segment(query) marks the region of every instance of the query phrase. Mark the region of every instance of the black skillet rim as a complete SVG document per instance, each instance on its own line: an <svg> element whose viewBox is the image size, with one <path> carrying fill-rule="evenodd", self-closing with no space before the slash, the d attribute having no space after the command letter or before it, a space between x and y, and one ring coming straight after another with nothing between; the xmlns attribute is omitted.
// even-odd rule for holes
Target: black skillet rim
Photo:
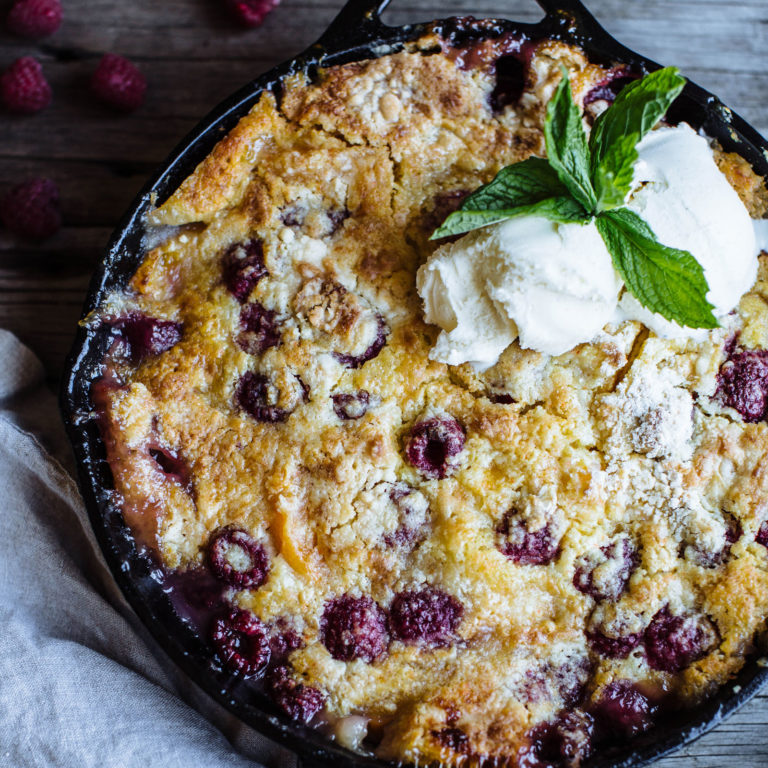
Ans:
<svg viewBox="0 0 768 768"><path fill-rule="evenodd" d="M108 339L103 331L80 325L67 362L61 392L61 408L78 467L78 479L90 521L111 572L127 600L164 651L201 689L247 724L296 753L305 764L352 766L392 766L391 762L356 754L329 741L322 733L289 720L266 701L251 703L249 690L212 664L205 645L175 613L150 564L137 550L110 491L110 475L90 396L90 386L99 376ZM217 107L178 146L142 190L117 227L90 284L83 312L85 318L109 291L124 286L136 268L142 250L143 218L156 199L166 198L248 110L263 90L276 87L284 76L306 69L374 58L399 49L431 30L448 34L458 29L455 18L398 27L384 26L379 17L390 0L349 0L317 43L293 59L255 79ZM584 764L584 768L638 768L681 747L705 733L754 696L768 678L768 670L758 658L749 659L740 673L711 699L628 743L601 750ZM621 62L647 72L659 65L620 44L604 31L579 0L536 0L546 14L539 24L522 24L499 19L462 23L481 38L513 30L534 39L553 37L579 45L597 62ZM768 177L768 143L754 129L705 90L690 82L675 106L676 114L720 141L727 150L741 153L763 177Z"/></svg>

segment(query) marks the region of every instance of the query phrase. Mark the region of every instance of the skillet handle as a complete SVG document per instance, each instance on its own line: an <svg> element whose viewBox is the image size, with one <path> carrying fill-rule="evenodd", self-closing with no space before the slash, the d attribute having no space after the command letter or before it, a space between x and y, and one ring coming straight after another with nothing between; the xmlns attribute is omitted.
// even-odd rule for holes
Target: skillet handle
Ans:
<svg viewBox="0 0 768 768"><path fill-rule="evenodd" d="M583 33L608 35L603 29L581 0L536 0L537 4L545 11L547 20L556 25L565 24Z"/></svg>
<svg viewBox="0 0 768 768"><path fill-rule="evenodd" d="M379 40L382 32L388 28L381 20L381 14L389 4L390 0L348 0L314 47L319 52L349 49L357 45L376 44ZM588 10L581 0L535 0L544 11L551 33L564 28L581 33L610 40L615 43Z"/></svg>
<svg viewBox="0 0 768 768"><path fill-rule="evenodd" d="M547 15L559 15L566 13L579 16L584 15L591 16L585 5L579 0L536 0L537 4L544 10Z"/></svg>
<svg viewBox="0 0 768 768"><path fill-rule="evenodd" d="M333 20L316 44L319 48L332 50L351 47L351 44L362 44L375 41L385 27L381 20L381 14L388 5L391 0L348 0L339 13Z"/></svg>

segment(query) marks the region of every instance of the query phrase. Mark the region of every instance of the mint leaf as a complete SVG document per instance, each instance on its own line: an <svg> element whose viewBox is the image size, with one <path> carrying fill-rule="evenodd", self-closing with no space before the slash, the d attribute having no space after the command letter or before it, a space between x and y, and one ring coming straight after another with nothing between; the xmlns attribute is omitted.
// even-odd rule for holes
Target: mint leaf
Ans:
<svg viewBox="0 0 768 768"><path fill-rule="evenodd" d="M702 267L689 252L668 247L659 243L651 229L635 212L622 208L602 213L596 217L595 223L618 271L628 289L644 306L670 320L691 328L713 328L719 325L712 312L713 306L705 299L709 288Z"/></svg>
<svg viewBox="0 0 768 768"><path fill-rule="evenodd" d="M567 189L560 181L556 173L546 160L532 156L526 160L502 169L490 183L481 187L465 199L457 211L449 215L443 223L432 235L430 240L465 232L516 216L527 214L539 215L558 222L585 222L588 218L586 211L570 197Z"/></svg>
<svg viewBox="0 0 768 768"><path fill-rule="evenodd" d="M632 185L634 169L634 165L638 158L638 153L636 146L639 141L638 133L632 133L618 139L611 144L603 157L594 168L592 178L597 197L597 204L596 208L598 212L612 209L623 205Z"/></svg>
<svg viewBox="0 0 768 768"><path fill-rule="evenodd" d="M612 146L627 136L637 134L637 143L650 131L663 116L683 89L686 82L676 67L668 67L656 71L628 85L620 91L613 104L596 119L590 135L589 146L591 156L593 174Z"/></svg>
<svg viewBox="0 0 768 768"><path fill-rule="evenodd" d="M560 181L557 175L546 159L535 157L530 158L502 169L491 182L481 187L464 199L460 208L474 210L511 208L551 197L568 195L568 190Z"/></svg>
<svg viewBox="0 0 768 768"><path fill-rule="evenodd" d="M595 209L597 201L590 177L590 165L586 133L583 126L581 114L573 100L567 71L563 67L563 77L547 107L544 128L545 141L549 164L553 167L562 183L567 187L571 194L588 212L592 213Z"/></svg>
<svg viewBox="0 0 768 768"><path fill-rule="evenodd" d="M432 235L429 239L436 239L452 235L460 234L506 220L524 215L531 215L540 216L559 223L583 223L587 220L587 216L583 208L570 195L556 198L550 198L528 205L519 206L515 208L490 210L459 210L449 215L443 224Z"/></svg>

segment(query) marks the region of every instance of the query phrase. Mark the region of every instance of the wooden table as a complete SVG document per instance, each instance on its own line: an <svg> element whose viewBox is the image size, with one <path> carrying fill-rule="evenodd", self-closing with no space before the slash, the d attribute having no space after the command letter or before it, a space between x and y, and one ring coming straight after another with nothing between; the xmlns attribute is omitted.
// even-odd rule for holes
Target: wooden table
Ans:
<svg viewBox="0 0 768 768"><path fill-rule="evenodd" d="M0 229L0 326L12 330L42 358L52 385L56 384L78 320L89 277L115 223L149 174L193 125L230 92L281 60L289 58L312 42L337 12L342 0L284 0L259 30L242 31L220 12L218 0L64 0L65 20L60 31L40 45L26 44L0 32L0 69L22 54L38 56L54 91L53 105L36 116L15 118L0 113L0 193L24 178L39 175L51 176L60 185L65 225L55 237L40 245L19 242ZM768 134L768 0L586 0L594 14L625 44L665 64L677 64L687 76L713 91L761 131ZM658 768L693 766L700 768L765 768L768 764L768 696L762 696L690 748L657 764ZM129 56L139 64L150 82L145 106L131 116L114 116L91 101L87 81L101 53L109 51ZM535 22L542 15L532 0L394 0L394 7L385 13L385 20L396 24L450 15L501 16ZM0 0L0 17L11 3Z"/></svg>

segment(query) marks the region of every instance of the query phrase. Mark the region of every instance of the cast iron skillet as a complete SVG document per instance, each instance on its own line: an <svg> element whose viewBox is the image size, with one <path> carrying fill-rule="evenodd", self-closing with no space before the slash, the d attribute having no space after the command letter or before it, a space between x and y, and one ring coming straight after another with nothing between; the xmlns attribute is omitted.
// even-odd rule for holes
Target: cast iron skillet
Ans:
<svg viewBox="0 0 768 768"><path fill-rule="evenodd" d="M211 663L209 650L188 624L177 616L152 564L136 548L114 497L112 477L93 409L91 386L100 375L109 337L104 329L80 327L68 360L61 395L63 416L77 461L80 486L93 527L109 567L131 606L174 662L205 691L250 726L294 751L306 765L350 767L390 765L384 761L358 755L334 744L317 731L286 719L266 698ZM458 38L484 39L511 32L533 39L555 37L581 46L592 60L602 63L621 62L641 71L654 70L659 65L619 44L603 30L579 0L536 0L546 13L538 24L524 24L503 20L458 23L455 19L397 27L384 26L379 16L390 0L349 0L319 41L303 53L251 82L216 108L177 147L159 172L149 181L115 230L104 257L93 278L84 309L84 316L97 307L108 293L125 286L137 267L146 247L144 217L154 202L165 200L209 153L217 141L245 115L264 90L277 87L286 74L317 67L375 58L397 50L431 30ZM586 763L592 768L639 767L697 738L751 698L768 678L768 670L755 658L749 660L739 675L704 705L681 714L678 720L669 718L648 733L626 744L604 749ZM690 82L673 108L675 118L683 119L720 141L727 150L740 152L763 177L768 177L768 142L711 94Z"/></svg>

